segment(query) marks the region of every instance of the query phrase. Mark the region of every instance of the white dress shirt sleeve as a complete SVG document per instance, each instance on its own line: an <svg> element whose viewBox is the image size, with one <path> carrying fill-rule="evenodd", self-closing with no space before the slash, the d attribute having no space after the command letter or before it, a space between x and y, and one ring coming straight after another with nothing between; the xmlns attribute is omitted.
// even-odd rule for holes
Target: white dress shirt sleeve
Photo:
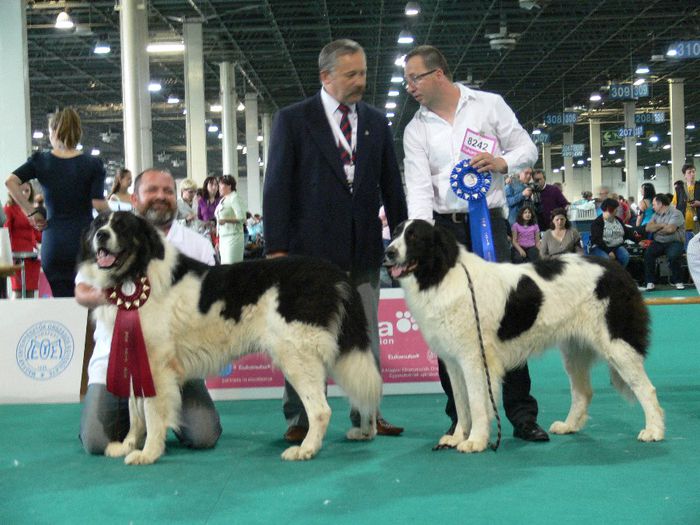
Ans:
<svg viewBox="0 0 700 525"><path fill-rule="evenodd" d="M497 135L503 152L501 156L506 162L508 166L508 172L513 173L517 173L527 167L532 167L538 159L538 150L526 131L521 126L512 110L505 102L502 97L497 95L495 107L495 121L497 124Z"/></svg>
<svg viewBox="0 0 700 525"><path fill-rule="evenodd" d="M403 138L404 156L404 172L408 212L408 218L413 219L422 219L433 223L433 202L434 198L431 172L428 159L427 148L428 143L425 125L414 119L405 129Z"/></svg>

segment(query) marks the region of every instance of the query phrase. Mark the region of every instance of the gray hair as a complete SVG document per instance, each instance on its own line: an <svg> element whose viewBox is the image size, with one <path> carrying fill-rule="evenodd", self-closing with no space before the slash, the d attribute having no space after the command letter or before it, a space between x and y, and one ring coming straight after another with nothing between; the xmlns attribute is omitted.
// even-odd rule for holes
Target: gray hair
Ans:
<svg viewBox="0 0 700 525"><path fill-rule="evenodd" d="M333 72L337 63L338 57L345 55L354 54L360 52L364 54L363 48L355 41L348 39L340 39L332 42L323 47L319 55L318 63L319 67L319 72L325 72L323 71Z"/></svg>

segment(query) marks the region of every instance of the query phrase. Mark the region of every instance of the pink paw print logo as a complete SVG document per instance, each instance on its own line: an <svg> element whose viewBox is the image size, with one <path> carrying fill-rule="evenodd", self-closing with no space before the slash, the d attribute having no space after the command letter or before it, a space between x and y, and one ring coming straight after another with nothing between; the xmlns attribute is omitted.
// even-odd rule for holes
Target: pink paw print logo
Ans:
<svg viewBox="0 0 700 525"><path fill-rule="evenodd" d="M412 316L409 311L397 311L396 314L397 319L396 326L397 330L402 333L406 333L412 330L414 331L418 331L418 325L415 320Z"/></svg>

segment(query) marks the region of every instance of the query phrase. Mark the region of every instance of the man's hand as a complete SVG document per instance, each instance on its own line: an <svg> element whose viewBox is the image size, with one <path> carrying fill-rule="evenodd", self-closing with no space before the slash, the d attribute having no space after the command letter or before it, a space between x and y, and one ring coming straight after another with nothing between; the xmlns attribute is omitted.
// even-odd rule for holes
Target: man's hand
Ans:
<svg viewBox="0 0 700 525"><path fill-rule="evenodd" d="M488 153L479 153L471 159L470 166L475 167L479 173L489 172L498 173L507 173L508 169L508 166L505 160L501 157L495 157Z"/></svg>
<svg viewBox="0 0 700 525"><path fill-rule="evenodd" d="M522 194L525 198L529 198L532 196L532 192L533 193L531 188L528 187L523 190Z"/></svg>

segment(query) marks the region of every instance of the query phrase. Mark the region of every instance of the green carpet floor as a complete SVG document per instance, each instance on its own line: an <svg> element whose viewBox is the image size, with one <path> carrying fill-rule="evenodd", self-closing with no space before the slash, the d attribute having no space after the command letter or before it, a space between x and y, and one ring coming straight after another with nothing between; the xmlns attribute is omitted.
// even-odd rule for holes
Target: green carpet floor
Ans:
<svg viewBox="0 0 700 525"><path fill-rule="evenodd" d="M217 402L225 432L215 450L191 451L181 447L171 434L166 455L156 465L130 468L117 459L85 455L77 438L80 405L46 405L0 406L0 524L254 524L424 524L700 524L700 416L700 346L697 341L700 306L652 307L653 340L647 368L667 417L667 440L646 445L635 440L644 420L640 406L625 401L610 387L605 366L594 368L594 397L588 427L576 436L552 436L550 443L530 444L512 438L510 424L504 421L504 437L500 451L465 456L451 450L434 452L430 449L448 425L442 395L386 396L382 412L392 422L407 427L403 437L380 437L369 443L348 442L343 436L348 423L345 399L330 399L334 414L323 450L314 461L287 464L278 457L286 445L281 438L285 429L280 400ZM566 415L569 401L568 384L558 353L552 352L530 362L534 394L540 402L540 421L545 427Z"/></svg>

